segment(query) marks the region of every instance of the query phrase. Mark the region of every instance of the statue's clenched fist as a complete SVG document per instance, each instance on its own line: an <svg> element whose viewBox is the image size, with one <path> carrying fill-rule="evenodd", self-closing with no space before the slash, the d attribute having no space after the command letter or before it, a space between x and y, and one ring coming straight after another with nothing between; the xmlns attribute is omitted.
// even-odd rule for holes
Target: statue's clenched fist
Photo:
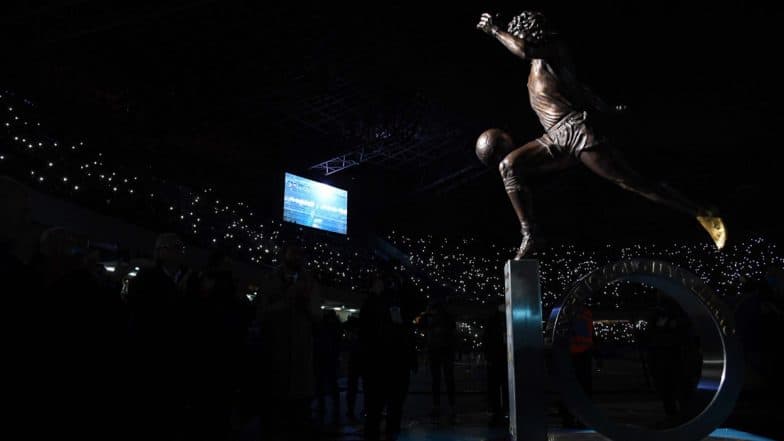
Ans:
<svg viewBox="0 0 784 441"><path fill-rule="evenodd" d="M480 20L477 25L477 29L481 30L486 33L491 34L497 28L493 23L493 16L489 13L483 13L480 18Z"/></svg>

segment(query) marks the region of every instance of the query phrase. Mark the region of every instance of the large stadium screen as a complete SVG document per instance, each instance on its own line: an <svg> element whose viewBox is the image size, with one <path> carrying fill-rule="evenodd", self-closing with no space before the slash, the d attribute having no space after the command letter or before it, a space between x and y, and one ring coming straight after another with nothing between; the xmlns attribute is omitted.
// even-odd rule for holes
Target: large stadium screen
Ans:
<svg viewBox="0 0 784 441"><path fill-rule="evenodd" d="M284 201L284 221L327 231L343 234L347 234L347 191L318 182L288 173L285 176Z"/></svg>

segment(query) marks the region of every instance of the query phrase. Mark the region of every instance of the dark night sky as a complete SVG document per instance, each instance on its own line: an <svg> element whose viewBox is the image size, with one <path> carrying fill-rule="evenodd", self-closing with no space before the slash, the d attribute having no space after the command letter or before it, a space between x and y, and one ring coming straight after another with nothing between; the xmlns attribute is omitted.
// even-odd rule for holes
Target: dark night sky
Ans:
<svg viewBox="0 0 784 441"><path fill-rule="evenodd" d="M496 174L491 171L445 190L415 191L423 185L476 163L472 144L482 130L495 126L508 129L521 144L542 132L528 106L524 84L528 67L473 27L484 11L501 12L505 18L537 3L488 1L456 6L456 2L365 2L359 5L282 3L274 6L254 1L117 1L109 8L102 1L37 1L5 11L0 20L3 56L2 86L36 100L49 125L64 132L83 134L93 144L101 144L111 157L195 186L211 185L242 198L257 201L270 216L279 216L282 172L286 170L314 177L308 166L359 146L364 128L414 125L428 132L453 131L437 160L362 165L325 179L350 191L352 226L401 227L423 231L508 239L515 235L515 222ZM617 138L631 161L643 171L721 207L736 231L754 230L781 236L780 222L772 216L781 189L778 156L782 123L780 49L782 12L740 1L717 3L599 1L542 3L576 53L580 78L611 102L628 104L631 110ZM577 168L534 183L538 214L549 235L570 240L672 236L703 240L696 223L619 190Z"/></svg>

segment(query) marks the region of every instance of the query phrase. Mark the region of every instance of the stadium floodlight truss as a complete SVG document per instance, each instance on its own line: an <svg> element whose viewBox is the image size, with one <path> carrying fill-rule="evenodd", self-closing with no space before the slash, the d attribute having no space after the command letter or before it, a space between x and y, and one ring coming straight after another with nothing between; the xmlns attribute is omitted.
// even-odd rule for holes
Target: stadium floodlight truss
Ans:
<svg viewBox="0 0 784 441"><path fill-rule="evenodd" d="M394 168L409 166L413 163L423 165L435 159L453 144L454 134L438 135L412 136L411 138L402 140L391 138L381 139L367 146L314 165L309 169L322 171L327 176L364 163L372 161L387 167Z"/></svg>
<svg viewBox="0 0 784 441"><path fill-rule="evenodd" d="M347 153L320 163L310 167L310 169L323 171L325 176L336 173L383 155L386 153L386 148L382 146L377 148L367 149L364 148L353 152Z"/></svg>

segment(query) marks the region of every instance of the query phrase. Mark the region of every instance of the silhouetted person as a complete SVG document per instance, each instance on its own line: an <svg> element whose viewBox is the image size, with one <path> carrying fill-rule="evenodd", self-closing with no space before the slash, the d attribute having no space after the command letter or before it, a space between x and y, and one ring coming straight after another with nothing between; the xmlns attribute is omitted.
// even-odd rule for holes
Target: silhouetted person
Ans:
<svg viewBox="0 0 784 441"><path fill-rule="evenodd" d="M122 364L120 360L125 324L119 292L108 292L87 266L87 240L63 228L46 229L41 236L38 255L34 258L35 287L29 292L41 301L38 325L44 339L37 345L41 354L45 354L46 363L58 367L47 371L46 375L36 380L46 385L46 398L41 402L55 414L46 420L59 434L77 436L83 439L102 439L120 424L119 417L122 413L119 407L123 393L120 382Z"/></svg>
<svg viewBox="0 0 784 441"><path fill-rule="evenodd" d="M3 358L6 379L5 396L8 404L6 416L11 427L16 426L20 433L25 434L39 423L42 416L49 417L49 413L43 411L46 400L45 389L39 380L45 378L48 360L43 354L41 345L45 342L47 336L42 330L41 309L44 305L33 290L35 278L25 256L30 245L25 239L32 227L28 189L18 182L0 175L0 283L2 287L3 310L5 311L4 326L7 331Z"/></svg>
<svg viewBox="0 0 784 441"><path fill-rule="evenodd" d="M211 252L206 268L190 281L186 299L186 339L189 343L186 370L189 381L188 395L191 411L189 425L191 439L216 440L226 439L230 428L229 424L235 389L238 385L237 379L247 327L244 301L238 294L232 271L232 259L221 249Z"/></svg>
<svg viewBox="0 0 784 441"><path fill-rule="evenodd" d="M505 417L508 411L508 376L506 332L506 318L503 302L487 321L483 338L483 347L486 355L487 365L487 387L489 408L492 414L491 419L491 425L499 425L505 423Z"/></svg>
<svg viewBox="0 0 784 441"><path fill-rule="evenodd" d="M783 272L779 267L771 266L766 269L765 277L759 287L759 316L762 353L760 372L770 387L770 392L777 396L784 392L784 381L777 368L781 353L779 338L784 321L784 283Z"/></svg>
<svg viewBox="0 0 784 441"><path fill-rule="evenodd" d="M594 332L592 312L586 305L582 305L580 310L573 319L569 337L569 350L576 377L578 382L589 397L592 395L592 361L594 349ZM582 423L577 421L563 403L559 403L559 409L564 427L576 428L580 428L584 427Z"/></svg>
<svg viewBox="0 0 784 441"><path fill-rule="evenodd" d="M744 276L740 277L740 297L735 307L735 316L737 332L742 341L745 358L755 369L765 369L761 364L761 355L766 343L763 331L763 324L760 319L762 315L762 298L767 287L764 281Z"/></svg>
<svg viewBox="0 0 784 441"><path fill-rule="evenodd" d="M386 407L386 440L396 440L400 432L403 406L408 390L411 370L416 370L416 353L413 330L410 324L412 318L402 305L407 304L403 299L405 295L403 281L393 270L389 269L385 272L376 274L373 278L368 297L360 311L360 340L363 364L363 379L367 416L365 422L365 438L370 441L379 439L382 410Z"/></svg>
<svg viewBox="0 0 784 441"><path fill-rule="evenodd" d="M697 386L702 362L696 337L687 317L674 300L662 294L658 294L658 304L648 319L648 325L645 335L645 343L647 347L647 359L654 386L663 403L666 414L670 417L678 416L685 417L682 413Z"/></svg>
<svg viewBox="0 0 784 441"><path fill-rule="evenodd" d="M264 400L263 415L265 424L262 430L275 436L293 439L306 438L311 427L310 405L315 393L315 379L313 345L314 329L321 317L321 301L317 282L306 268L304 251L296 245L287 245L283 251L283 264L275 270L266 286L266 292L262 292L259 307L264 366L262 371Z"/></svg>
<svg viewBox="0 0 784 441"><path fill-rule="evenodd" d="M745 357L755 371L763 375L768 385L781 384L779 370L775 361L780 355L778 343L781 325L784 321L784 307L782 307L780 294L777 293L776 267L769 267L761 279L741 277L741 297L735 307L735 315L737 331L742 340Z"/></svg>
<svg viewBox="0 0 784 441"><path fill-rule="evenodd" d="M326 412L325 401L325 395L328 395L332 402L332 422L338 424L340 403L338 383L338 374L340 350L341 324L336 312L332 309L325 309L322 320L318 327L315 336L315 346L316 386L318 410L320 417L324 417Z"/></svg>
<svg viewBox="0 0 784 441"><path fill-rule="evenodd" d="M6 303L6 311L16 311L8 317L10 328L18 330L22 339L14 349L26 354L30 349L24 340L28 332L34 332L34 318L40 306L39 298L29 292L35 280L29 262L28 250L33 246L32 240L28 240L32 227L30 199L27 187L16 181L4 176L0 176L0 282L5 288L3 297ZM33 335L28 336L33 339Z"/></svg>
<svg viewBox="0 0 784 441"><path fill-rule="evenodd" d="M433 301L427 311L424 322L426 336L427 352L431 370L433 410L433 416L440 417L441 403L441 381L442 373L445 381L450 409L450 418L454 419L456 414L454 366L457 341L456 324L454 319L447 309L445 298L439 296L437 300Z"/></svg>
<svg viewBox="0 0 784 441"><path fill-rule="evenodd" d="M31 229L29 190L20 183L5 176L0 176L0 283L11 290L5 292L4 298L9 311L15 310L18 314L11 314L12 327L20 330L24 330L26 319L31 318L34 299L29 295L22 291L33 282L33 276L27 261L25 249L30 246L25 239ZM14 348L25 352L25 347Z"/></svg>
<svg viewBox="0 0 784 441"><path fill-rule="evenodd" d="M168 233L159 235L155 243L154 254L155 263L153 267L141 269L129 285L126 303L129 316L129 338L131 361L129 379L132 383L133 408L131 412L134 418L130 425L136 436L146 439L171 439L177 431L183 408L184 347L183 312L183 293L181 288L189 273L183 263L185 247L177 235Z"/></svg>
<svg viewBox="0 0 784 441"><path fill-rule="evenodd" d="M359 319L355 317L350 317L344 325L345 334L346 352L348 357L347 368L347 390L346 394L347 410L346 415L350 421L356 420L356 401L358 390L359 382L362 375L362 368L359 335Z"/></svg>

